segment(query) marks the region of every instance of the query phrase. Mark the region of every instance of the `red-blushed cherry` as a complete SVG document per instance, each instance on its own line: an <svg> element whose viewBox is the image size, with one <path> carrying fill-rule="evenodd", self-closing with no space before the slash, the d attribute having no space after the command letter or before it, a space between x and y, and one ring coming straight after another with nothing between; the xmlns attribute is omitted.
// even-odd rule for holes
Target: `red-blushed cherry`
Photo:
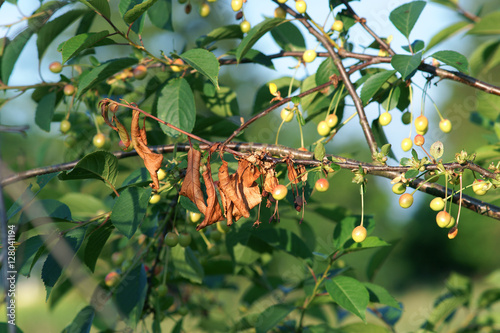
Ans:
<svg viewBox="0 0 500 333"><path fill-rule="evenodd" d="M436 216L436 220L437 224L440 228L444 228L448 226L449 225L451 220L451 216L448 212L443 210L443 211L438 212Z"/></svg>
<svg viewBox="0 0 500 333"><path fill-rule="evenodd" d="M52 62L49 66L49 70L53 73L57 74L61 72L63 67L61 63L56 61L57 62Z"/></svg>
<svg viewBox="0 0 500 333"><path fill-rule="evenodd" d="M487 185L487 184L484 180L480 179L475 179L477 180L474 180L472 188L475 194L479 195L481 196L486 194L488 190Z"/></svg>
<svg viewBox="0 0 500 333"><path fill-rule="evenodd" d="M139 65L135 67L133 71L133 75L135 79L140 80L144 79L147 75L147 67L143 65Z"/></svg>
<svg viewBox="0 0 500 333"><path fill-rule="evenodd" d="M412 194L406 193L405 193L401 195L399 199L399 203L402 208L408 208L412 206L414 200Z"/></svg>
<svg viewBox="0 0 500 333"><path fill-rule="evenodd" d="M430 208L434 211L439 211L443 210L445 206L445 202L442 198L438 197L435 197L430 203Z"/></svg>
<svg viewBox="0 0 500 333"><path fill-rule="evenodd" d="M457 236L458 230L459 229L455 226L451 228L448 233L448 237L449 239L453 239Z"/></svg>
<svg viewBox="0 0 500 333"><path fill-rule="evenodd" d="M120 274L114 270L106 275L104 281L106 286L111 287L109 288L116 286L118 283L120 279Z"/></svg>
<svg viewBox="0 0 500 333"><path fill-rule="evenodd" d="M329 128L334 128L338 123L338 116L335 114L331 114L327 116L325 120Z"/></svg>
<svg viewBox="0 0 500 333"><path fill-rule="evenodd" d="M68 96L72 96L75 92L76 91L75 87L71 84L66 84L63 89L63 91L64 95Z"/></svg>
<svg viewBox="0 0 500 333"><path fill-rule="evenodd" d="M317 180L315 184L315 189L319 192L323 192L327 191L329 187L329 183L327 179L325 178L321 178Z"/></svg>
<svg viewBox="0 0 500 333"><path fill-rule="evenodd" d="M425 139L423 135L417 134L414 138L414 144L417 146L423 146L425 142Z"/></svg>
<svg viewBox="0 0 500 333"><path fill-rule="evenodd" d="M272 191L272 195L274 199L278 201L283 199L286 197L288 190L285 186L280 184L280 185L275 186L273 190Z"/></svg>
<svg viewBox="0 0 500 333"><path fill-rule="evenodd" d="M352 232L352 239L357 243L363 242L366 238L367 234L367 231L365 227L361 226L358 226L354 228Z"/></svg>

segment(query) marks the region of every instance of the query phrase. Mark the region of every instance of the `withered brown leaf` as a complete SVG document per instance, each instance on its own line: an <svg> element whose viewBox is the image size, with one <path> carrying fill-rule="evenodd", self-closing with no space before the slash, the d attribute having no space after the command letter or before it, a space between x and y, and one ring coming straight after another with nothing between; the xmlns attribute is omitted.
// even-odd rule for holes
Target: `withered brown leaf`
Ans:
<svg viewBox="0 0 500 333"><path fill-rule="evenodd" d="M134 109L133 114L131 128L131 133L132 143L139 156L143 159L145 166L149 172L153 182L150 186L154 189L159 189L159 182L157 172L160 168L163 160L163 156L161 154L153 153L147 145L147 141L144 140L146 134L144 126L141 130L139 123L140 112Z"/></svg>
<svg viewBox="0 0 500 333"><path fill-rule="evenodd" d="M260 170L254 165L248 161L244 159L240 159L238 163L238 168L237 172L240 176L244 187L251 187L261 174Z"/></svg>
<svg viewBox="0 0 500 333"><path fill-rule="evenodd" d="M212 179L210 162L208 160L205 170L202 175L205 183L207 196L207 205L205 213L205 217L203 221L197 226L197 230L200 230L205 227L219 221L224 220L222 212L217 196L213 179Z"/></svg>
<svg viewBox="0 0 500 333"><path fill-rule="evenodd" d="M274 187L278 185L279 183L278 178L277 180L276 174L274 169L271 169L267 170L264 183L264 189L265 191L270 193L273 191Z"/></svg>
<svg viewBox="0 0 500 333"><path fill-rule="evenodd" d="M200 169L201 151L196 150L191 147L188 152L188 166L186 171L186 175L183 182L180 192L181 195L185 196L191 200L195 204L202 214L206 216L206 212L207 208L204 200L203 193L201 189L200 176L199 167Z"/></svg>
<svg viewBox="0 0 500 333"><path fill-rule="evenodd" d="M288 178L291 183L296 184L299 182L298 174L296 169L295 168L291 159L287 158L286 161L288 174Z"/></svg>
<svg viewBox="0 0 500 333"><path fill-rule="evenodd" d="M236 179L240 177L230 177L228 170L228 164L226 161L222 161L222 165L219 169L218 175L219 179L219 188L221 192L223 192L227 200L229 199L234 205L241 213L245 217L249 217L250 215L249 211L244 202L241 195L241 192L237 193L237 186L240 182Z"/></svg>

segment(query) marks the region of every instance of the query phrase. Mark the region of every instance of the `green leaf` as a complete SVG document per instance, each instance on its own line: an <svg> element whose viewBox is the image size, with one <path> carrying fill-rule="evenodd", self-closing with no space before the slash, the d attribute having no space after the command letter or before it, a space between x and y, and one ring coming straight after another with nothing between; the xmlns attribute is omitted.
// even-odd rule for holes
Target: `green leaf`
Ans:
<svg viewBox="0 0 500 333"><path fill-rule="evenodd" d="M93 10L101 14L105 17L107 18L111 18L111 13L109 4L107 0L79 0Z"/></svg>
<svg viewBox="0 0 500 333"><path fill-rule="evenodd" d="M314 158L319 161L322 161L326 154L326 151L323 143L321 142L319 142L316 146L314 150Z"/></svg>
<svg viewBox="0 0 500 333"><path fill-rule="evenodd" d="M172 18L172 0L158 0L147 12L149 18L152 23L157 27L164 30L173 31Z"/></svg>
<svg viewBox="0 0 500 333"><path fill-rule="evenodd" d="M113 224L117 229L129 239L133 236L142 220L144 218L152 190L150 187L146 188L134 187L128 187L121 192L120 195L116 200L110 217Z"/></svg>
<svg viewBox="0 0 500 333"><path fill-rule="evenodd" d="M175 274L176 274L187 279L193 283L201 284L204 276L203 268L190 247L184 248L180 246L176 246L170 249L171 255L172 263L175 269Z"/></svg>
<svg viewBox="0 0 500 333"><path fill-rule="evenodd" d="M315 76L316 84L316 85L320 85L330 81L330 77L335 74L335 75L339 75L338 69L337 68L334 63L332 58L330 57L329 57L323 61L319 66Z"/></svg>
<svg viewBox="0 0 500 333"><path fill-rule="evenodd" d="M481 18L480 22L475 23L473 29L469 30L468 34L493 35L497 35L500 34L500 14L499 10L489 14Z"/></svg>
<svg viewBox="0 0 500 333"><path fill-rule="evenodd" d="M252 114L256 114L266 109L271 106L270 100L275 96L270 94L269 87L269 83L275 83L282 97L287 97L289 89L290 84L293 78L289 77L281 77L261 86L258 90L255 97L253 109ZM300 87L301 81L297 80L293 80L291 92L293 92Z"/></svg>
<svg viewBox="0 0 500 333"><path fill-rule="evenodd" d="M123 17L125 22L129 25L134 22L141 16L152 6L156 3L157 0L147 0L143 2L136 5L125 13Z"/></svg>
<svg viewBox="0 0 500 333"><path fill-rule="evenodd" d="M316 87L315 73L303 79L300 90L301 94L302 93ZM308 95L301 98L300 102L303 111L308 111L309 108L313 102L313 101L318 94L320 92L315 92L313 93Z"/></svg>
<svg viewBox="0 0 500 333"><path fill-rule="evenodd" d="M277 326L280 322L288 316L295 308L294 306L286 304L276 304L267 308L261 313L258 318L255 327L256 333L266 333Z"/></svg>
<svg viewBox="0 0 500 333"><path fill-rule="evenodd" d="M69 26L76 20L83 15L89 12L88 10L72 10L44 24L38 33L37 37L37 41L38 59L42 58L46 50L52 41Z"/></svg>
<svg viewBox="0 0 500 333"><path fill-rule="evenodd" d="M391 246L383 247L376 251L370 259L366 269L367 271L367 277L371 282L374 278L379 269L385 261L394 248L395 246L395 242L391 242Z"/></svg>
<svg viewBox="0 0 500 333"><path fill-rule="evenodd" d="M80 160L71 171L64 171L59 175L59 179L64 180L87 179L99 179L106 183L107 187L113 188L115 183L118 171L118 160L113 154L103 151L97 151L87 155Z"/></svg>
<svg viewBox="0 0 500 333"><path fill-rule="evenodd" d="M390 20L399 31L408 39L411 32L414 26L425 6L427 2L423 1L413 1L398 7L391 12L389 16Z"/></svg>
<svg viewBox="0 0 500 333"><path fill-rule="evenodd" d="M427 329L434 329L435 325L439 322L447 317L451 314L456 310L466 303L468 298L465 296L454 296L448 293L447 297L442 297L443 299L435 306L431 312L427 317L427 321L423 326Z"/></svg>
<svg viewBox="0 0 500 333"><path fill-rule="evenodd" d="M395 69L402 75L402 79L405 81L412 77L415 73L417 69L421 62L422 54L420 51L419 53L412 55L394 55L391 60L391 66Z"/></svg>
<svg viewBox="0 0 500 333"><path fill-rule="evenodd" d="M492 121L496 121L496 120L500 114L500 97L498 96L482 92L478 92L476 102L476 110L483 116Z"/></svg>
<svg viewBox="0 0 500 333"><path fill-rule="evenodd" d="M30 29L26 29L20 33L12 40L8 43L3 52L1 59L1 78L4 84L8 84L11 75L15 65L21 53L28 41L31 37L33 35L33 31Z"/></svg>
<svg viewBox="0 0 500 333"><path fill-rule="evenodd" d="M281 18L270 18L266 19L251 29L243 39L238 47L236 51L236 58L238 62L242 59L245 55L262 36L269 31L275 27L287 21Z"/></svg>
<svg viewBox="0 0 500 333"><path fill-rule="evenodd" d="M219 68L220 68L219 62L214 54L204 49L192 49L187 51L180 55L181 60L182 59L192 67L206 77L213 83L215 87L219 88L218 81Z"/></svg>
<svg viewBox="0 0 500 333"><path fill-rule="evenodd" d="M411 178L415 178L417 175L418 177L419 171L415 169L409 169L405 174L405 178L409 179Z"/></svg>
<svg viewBox="0 0 500 333"><path fill-rule="evenodd" d="M297 235L291 231L286 229L278 228L271 228L263 230L255 230L252 234L257 237L264 241L270 245L278 249L286 252L296 257L303 258L303 259L312 257L312 253L305 242Z"/></svg>
<svg viewBox="0 0 500 333"><path fill-rule="evenodd" d="M99 83L104 81L112 75L126 68L130 67L134 65L139 61L135 58L122 58L120 59L111 60L93 69L85 75L81 75L81 80L78 87L78 91L77 98L79 98L89 90Z"/></svg>
<svg viewBox="0 0 500 333"><path fill-rule="evenodd" d="M197 207L191 200L184 196L180 196L179 198L179 202L183 208L187 210L188 211L196 213L200 213L200 212Z"/></svg>
<svg viewBox="0 0 500 333"><path fill-rule="evenodd" d="M363 85L361 91L360 97L365 106L375 94L382 88L389 78L393 76L396 72L396 70L391 70L389 71L382 71L373 75L369 77Z"/></svg>
<svg viewBox="0 0 500 333"><path fill-rule="evenodd" d="M18 222L18 225L24 224L33 221L37 220L37 225L41 225L43 223L49 223L53 221L71 221L72 219L71 212L67 205L64 204L59 201L52 199L42 199L25 206L21 215Z"/></svg>
<svg viewBox="0 0 500 333"><path fill-rule="evenodd" d="M9 332L9 331L13 326L9 323L5 322L1 322L3 323L0 323L0 332ZM14 325L15 329L15 332L20 333L25 333L16 325Z"/></svg>
<svg viewBox="0 0 500 333"><path fill-rule="evenodd" d="M402 46L403 49L408 52L415 53L416 53L424 49L425 48L425 44L424 41L420 40L415 40L415 41L411 43L411 50L409 46Z"/></svg>
<svg viewBox="0 0 500 333"><path fill-rule="evenodd" d="M94 319L95 311L92 306L86 306L78 313L71 324L65 328L62 332L65 333L89 333L91 329L93 320Z"/></svg>
<svg viewBox="0 0 500 333"><path fill-rule="evenodd" d="M54 246L50 248L50 253L44 263L42 269L41 277L47 290L47 300L51 291L51 290L59 278L63 270L72 260L82 243L85 235L86 229L85 227L80 227L67 232L64 236L60 238Z"/></svg>
<svg viewBox="0 0 500 333"><path fill-rule="evenodd" d="M359 323L355 323L347 325L340 327L339 333L390 333L391 331L385 327L380 326L373 324L367 323L369 324ZM330 332L333 333L338 333L336 332Z"/></svg>
<svg viewBox="0 0 500 333"><path fill-rule="evenodd" d="M107 207L103 200L97 198L88 194L81 193L75 192L69 192L59 198L59 201L63 202L71 209L72 215L74 219L87 219L95 216L99 210L104 211L109 211L109 207Z"/></svg>
<svg viewBox="0 0 500 333"><path fill-rule="evenodd" d="M352 231L356 226L360 224L361 216L348 216L341 220L336 226L334 230L333 239L334 237L333 246L333 250L340 250L351 245L353 241L352 238ZM367 230L367 234L370 234L374 227L373 219L365 217L364 226Z"/></svg>
<svg viewBox="0 0 500 333"><path fill-rule="evenodd" d="M489 40L477 46L474 51L469 57L469 61L471 72L476 74L483 73L487 72L487 71L500 63L500 40Z"/></svg>
<svg viewBox="0 0 500 333"><path fill-rule="evenodd" d="M157 112L159 118L187 132L191 132L194 126L196 117L196 110L193 92L188 82L183 78L178 78L169 81L167 85L158 93ZM163 124L159 124L164 133L172 137L179 137L181 134L177 131Z"/></svg>
<svg viewBox="0 0 500 333"><path fill-rule="evenodd" d="M125 14L130 10L132 10L135 6L139 5L144 1L142 0L120 0L119 6L119 11L122 17L124 18ZM145 16L141 16L141 17L130 25L130 29L136 33L137 34L142 34L142 31L144 26L145 20ZM126 21L125 24L129 25Z"/></svg>
<svg viewBox="0 0 500 333"><path fill-rule="evenodd" d="M353 278L345 276L337 276L325 282L326 289L333 300L342 307L360 318L364 321L366 321L365 312L369 302L369 293L362 283Z"/></svg>
<svg viewBox="0 0 500 333"><path fill-rule="evenodd" d="M344 248L346 252L351 252L364 249L371 248L387 246L391 246L392 245L388 243L378 237L374 236L371 236L366 238L363 242L359 243L355 243L354 241L349 241L349 240L345 243Z"/></svg>
<svg viewBox="0 0 500 333"><path fill-rule="evenodd" d="M39 6L28 18L28 29L35 33L40 30L47 21L59 10L69 3L68 2L60 1L47 1Z"/></svg>
<svg viewBox="0 0 500 333"><path fill-rule="evenodd" d="M284 23L279 25L270 31L273 38L280 48L286 51L302 51L306 50L306 44L301 32L293 23L289 22Z"/></svg>
<svg viewBox="0 0 500 333"><path fill-rule="evenodd" d="M221 86L219 90L215 90L212 85L207 82L204 86L210 85L215 91L215 94L212 96L208 96L202 93L202 98L205 103L205 106L213 113L221 117L230 117L235 115L239 115L239 107L236 93L229 87L225 86Z"/></svg>
<svg viewBox="0 0 500 333"><path fill-rule="evenodd" d="M70 59L78 55L82 51L88 48L95 46L96 43L104 39L110 33L106 30L95 33L85 33L77 35L71 38L59 46L59 51L62 52L62 62L65 63Z"/></svg>
<svg viewBox="0 0 500 333"><path fill-rule="evenodd" d="M500 288L491 288L493 289L488 289L482 292L478 299L477 303L478 308L487 308L489 307L493 304L499 301L500 301Z"/></svg>
<svg viewBox="0 0 500 333"><path fill-rule="evenodd" d="M57 97L55 92L51 92L43 97L38 104L36 109L35 118L35 123L43 130L50 133L50 127L55 109L56 103L56 97Z"/></svg>
<svg viewBox="0 0 500 333"><path fill-rule="evenodd" d="M32 266L35 264L34 259L37 258L37 253L44 243L42 236L38 235L26 239L17 249L16 252L16 269L19 274L29 277L31 270Z"/></svg>
<svg viewBox="0 0 500 333"><path fill-rule="evenodd" d="M230 39L243 39L243 34L240 25L235 24L231 25L228 25L216 28L210 32L206 35L200 37L195 41L198 47L202 48L215 41Z"/></svg>
<svg viewBox="0 0 500 333"><path fill-rule="evenodd" d="M460 71L467 74L469 65L466 57L459 53L454 51L438 51L431 55L435 59L455 68Z"/></svg>
<svg viewBox="0 0 500 333"><path fill-rule="evenodd" d="M101 226L95 230L93 230L88 239L84 254L84 263L88 266L92 273L94 272L96 263L99 256L103 248L112 232L114 228L112 224L108 222Z"/></svg>
<svg viewBox="0 0 500 333"><path fill-rule="evenodd" d="M116 288L116 292L114 296L116 301L116 305L121 314L127 317L133 317L133 310L138 308L142 312L144 302L147 291L147 281L146 272L143 265L139 264L130 271L127 275L123 277L120 283Z"/></svg>
<svg viewBox="0 0 500 333"><path fill-rule="evenodd" d="M384 288L378 285L364 281L363 285L365 286L369 293L370 298L370 302L382 304L390 306L399 309L401 309L400 305L388 291Z"/></svg>
<svg viewBox="0 0 500 333"><path fill-rule="evenodd" d="M469 22L465 21L461 21L453 24L452 25L445 28L433 36L429 42L424 52L428 51L428 50L442 42L454 36L464 30L472 26Z"/></svg>

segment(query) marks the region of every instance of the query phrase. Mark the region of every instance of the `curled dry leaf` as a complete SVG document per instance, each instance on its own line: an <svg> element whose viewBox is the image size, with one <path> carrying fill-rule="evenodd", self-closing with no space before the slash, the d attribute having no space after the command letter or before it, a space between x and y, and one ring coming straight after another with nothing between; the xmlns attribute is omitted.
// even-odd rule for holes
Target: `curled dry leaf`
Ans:
<svg viewBox="0 0 500 333"><path fill-rule="evenodd" d="M132 118L131 131L132 143L139 156L143 159L145 166L149 172L153 182L150 186L154 189L159 189L159 182L157 172L160 168L164 157L160 154L154 153L147 147L147 143L144 139L146 135L144 126L141 130L139 124L140 112L134 109Z"/></svg>
<svg viewBox="0 0 500 333"><path fill-rule="evenodd" d="M291 183L296 184L299 182L299 179L297 171L294 166L292 161L290 158L286 158L287 169L288 173L288 178Z"/></svg>
<svg viewBox="0 0 500 333"><path fill-rule="evenodd" d="M101 101L100 100L99 105L101 109L101 114L106 124L114 130L117 131L124 145L123 150L127 150L131 143L130 137L128 132L124 125L119 121L114 111L110 122L108 112L110 108L110 103L112 103L111 106L116 105L110 99L105 99Z"/></svg>
<svg viewBox="0 0 500 333"><path fill-rule="evenodd" d="M276 176L276 173L274 169L271 169L267 170L264 183L264 190L267 192L272 193L273 189L279 184L279 182Z"/></svg>
<svg viewBox="0 0 500 333"><path fill-rule="evenodd" d="M210 162L208 160L205 170L202 175L205 183L207 196L207 203L206 210L204 213L205 217L203 221L197 226L197 230L200 230L207 226L225 219L224 218L219 203L216 192L214 182L212 177L211 170Z"/></svg>
<svg viewBox="0 0 500 333"><path fill-rule="evenodd" d="M203 193L201 189L200 175L199 168L200 168L201 152L196 150L191 147L188 152L188 165L185 177L179 194L188 198L195 204L202 214L206 216L206 212L207 208L204 200Z"/></svg>
<svg viewBox="0 0 500 333"><path fill-rule="evenodd" d="M261 202L262 198L258 184L254 182L260 175L260 171L254 165L243 159L238 162L238 171L229 177L227 163L225 160L219 170L219 182L218 186L227 220L227 225L230 225L242 217L250 217L249 211Z"/></svg>

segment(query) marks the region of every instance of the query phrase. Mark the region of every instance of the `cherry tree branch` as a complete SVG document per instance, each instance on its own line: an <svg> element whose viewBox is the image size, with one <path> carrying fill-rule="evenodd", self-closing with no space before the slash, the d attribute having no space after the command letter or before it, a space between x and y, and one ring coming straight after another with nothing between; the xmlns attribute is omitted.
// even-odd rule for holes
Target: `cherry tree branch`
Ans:
<svg viewBox="0 0 500 333"><path fill-rule="evenodd" d="M347 9L356 21L360 23L365 30L390 54L392 56L396 54L384 40L382 39L375 33L370 29L366 23L366 19L364 18L359 17L349 4L347 0L342 0L342 2L346 7Z"/></svg>
<svg viewBox="0 0 500 333"><path fill-rule="evenodd" d="M313 152L303 151L283 146L253 143L228 143L227 148L240 153L252 153L258 151L264 151L268 153L263 159L276 164L285 163L284 156L290 157L294 164L315 167L329 164L332 157L342 169L356 171L361 166L366 173L375 176L393 179L408 171L411 167L399 166L375 165L334 155L327 155L323 161L315 160ZM70 162L33 169L3 177L0 182L0 186L5 186L26 179L46 174L68 170L75 167L79 160ZM477 199L467 195L462 195L462 206L479 214L500 220L500 207ZM453 194L451 190L446 191L444 186L417 178L409 181L409 186L436 197L445 197ZM471 162L461 164L455 162L442 164L445 169L460 172L470 169L486 178L496 178L496 174ZM151 146L152 151L162 154L178 151L189 151L190 144ZM119 151L112 153L119 159L137 156L137 151L127 152ZM438 164L427 164L424 169L431 171L438 170ZM199 150L209 150L214 144L200 144ZM451 197L455 205L461 201L458 193Z"/></svg>

